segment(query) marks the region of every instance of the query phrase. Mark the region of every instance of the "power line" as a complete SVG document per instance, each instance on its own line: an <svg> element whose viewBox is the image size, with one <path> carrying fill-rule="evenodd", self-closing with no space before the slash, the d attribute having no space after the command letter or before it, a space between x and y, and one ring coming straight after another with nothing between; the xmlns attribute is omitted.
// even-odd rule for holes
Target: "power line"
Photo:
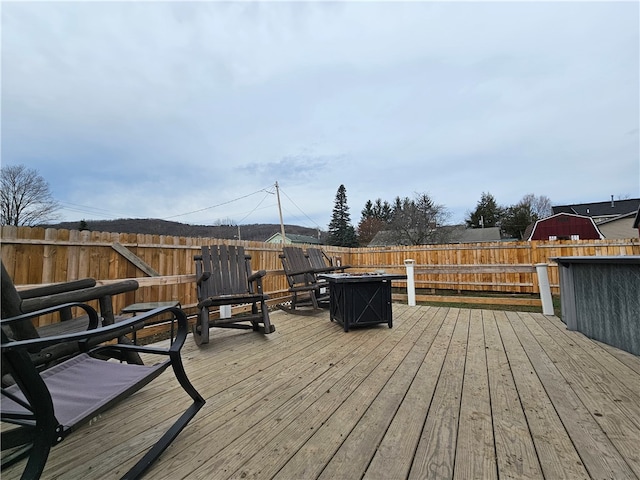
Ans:
<svg viewBox="0 0 640 480"><path fill-rule="evenodd" d="M165 220L182 216L191 215L189 214L197 213L229 204L234 202L251 196L261 192L265 192L269 193L267 187L261 189L257 191L243 196L215 205L184 213L170 216L162 218Z"/></svg>
<svg viewBox="0 0 640 480"><path fill-rule="evenodd" d="M243 221L250 215L258 209L258 208L265 200L265 199L272 193L268 191L264 191L266 192L264 197L262 199L247 215L237 222L239 224Z"/></svg>
<svg viewBox="0 0 640 480"><path fill-rule="evenodd" d="M104 218L108 218L112 219L117 218L123 218L127 216L123 214L115 214L107 210L90 206L83 205L60 201L62 208L69 211L78 213L87 214L98 215ZM249 214L256 210L261 203L263 203L268 194L273 194L273 192L267 190L273 186L267 187L257 191L219 204L188 212L174 215L162 218L164 220L192 214L215 208L235 202L251 196L261 192L266 192L265 196Z"/></svg>
<svg viewBox="0 0 640 480"><path fill-rule="evenodd" d="M97 215L107 218L116 218L117 216L113 214L106 210L98 208L66 202L60 201L60 203L63 209L73 212ZM124 217L126 215L120 215L120 217ZM71 205L73 207L65 206L67 205Z"/></svg>
<svg viewBox="0 0 640 480"><path fill-rule="evenodd" d="M282 189L280 186L280 190L295 207L317 228L320 229L320 226L305 213Z"/></svg>
<svg viewBox="0 0 640 480"><path fill-rule="evenodd" d="M240 200L244 199L262 192L266 193L255 207L248 212L242 219L237 222L239 224L256 211L265 201L269 195L275 195L275 184L269 186L248 194L214 205L188 212L161 218L165 220L197 213L233 203ZM85 214L99 215L104 218L114 219L115 218L123 218L127 215L119 214L115 214L104 209L84 205L76 204L69 202L60 202L65 210ZM300 213L314 225L318 229L322 228L312 219L280 188L280 190L284 195L297 209ZM284 207L287 212L293 219L297 218L294 214ZM263 209L268 207L264 205Z"/></svg>

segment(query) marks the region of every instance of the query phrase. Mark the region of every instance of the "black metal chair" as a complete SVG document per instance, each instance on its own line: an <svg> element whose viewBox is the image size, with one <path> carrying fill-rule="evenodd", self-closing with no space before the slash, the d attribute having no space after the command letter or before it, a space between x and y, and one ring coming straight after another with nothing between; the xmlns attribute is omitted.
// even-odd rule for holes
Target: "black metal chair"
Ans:
<svg viewBox="0 0 640 480"><path fill-rule="evenodd" d="M198 304L198 320L193 329L194 340L198 346L209 342L209 331L211 327L251 329L267 334L275 332L275 326L271 324L267 304L268 295L263 292L262 279L266 274L265 269L252 273L251 257L246 254L242 246L213 245L201 247L201 255L194 256L195 263ZM250 311L241 311L226 318L222 316L211 318L211 307L232 306L246 306L250 305Z"/></svg>
<svg viewBox="0 0 640 480"><path fill-rule="evenodd" d="M206 402L190 382L184 370L180 353L188 332L188 322L185 313L178 307L168 307L153 310L107 326L59 336L12 341L2 329L1 358L14 381L13 385L2 388L0 402L1 420L12 426L4 426L1 435L2 469L28 456L22 479L38 479L42 473L52 447L63 440L80 426L145 386L171 366L179 383L193 401L167 431L127 473L123 478L139 478L163 452ZM145 321L162 314L172 314L172 321L177 322L176 336L169 348L116 344L91 345L121 336L144 328ZM42 371L38 370L29 355L29 351L71 342L76 343L83 352ZM3 327L68 308L81 308L87 313L91 327L98 325L98 315L91 306L75 303L62 305L39 311L1 320ZM141 365L105 360L104 357L124 359L126 354L131 351L166 356L166 361L152 365Z"/></svg>
<svg viewBox="0 0 640 480"><path fill-rule="evenodd" d="M18 292L2 261L1 268L1 318L15 317L23 314L69 303L94 301L98 304L101 318L100 325L109 325L116 322L112 304L112 296L135 291L139 286L136 280L126 280L108 285L96 286L96 279L90 278L38 287ZM3 328L8 337L17 340L25 340L86 330L90 321L87 316L73 316L71 308L64 308L57 311L61 321L41 328L36 328L31 321L13 322ZM79 353L77 343L57 343L43 348L36 352L31 352L32 361L38 365L49 366L69 356ZM139 356L134 352L129 352L128 363L142 363ZM122 337L120 341L130 343L126 337Z"/></svg>

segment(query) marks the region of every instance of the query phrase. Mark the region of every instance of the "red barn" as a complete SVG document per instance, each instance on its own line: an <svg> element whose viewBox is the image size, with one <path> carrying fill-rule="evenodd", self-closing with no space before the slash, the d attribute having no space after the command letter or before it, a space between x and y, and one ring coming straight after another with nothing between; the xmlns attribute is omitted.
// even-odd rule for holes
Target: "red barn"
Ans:
<svg viewBox="0 0 640 480"><path fill-rule="evenodd" d="M528 240L560 240L569 239L573 240L592 239L603 239L604 237L601 233L591 217L566 213L559 213L537 221L534 226Z"/></svg>

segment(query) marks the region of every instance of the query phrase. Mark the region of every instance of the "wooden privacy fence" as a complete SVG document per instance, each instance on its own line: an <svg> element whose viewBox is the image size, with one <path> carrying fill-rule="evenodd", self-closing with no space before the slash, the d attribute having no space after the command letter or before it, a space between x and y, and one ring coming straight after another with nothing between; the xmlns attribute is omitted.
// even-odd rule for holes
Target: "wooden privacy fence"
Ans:
<svg viewBox="0 0 640 480"><path fill-rule="evenodd" d="M140 289L114 297L114 311L118 312L131 303L177 300L190 313L195 313L196 298L194 257L203 245L220 244L243 245L252 258L252 270L267 270L264 287L274 303L287 300L288 288L280 260L281 245L259 242L151 235L80 231L3 226L1 232L1 253L4 264L18 288L74 280L89 277L95 278L99 284L134 278L140 283ZM352 272L370 272L381 270L391 273L405 273L404 260L415 260L415 283L417 289L505 293L539 294L534 266L539 263L550 263L549 280L553 293L557 294L559 282L557 267L550 259L557 256L640 255L640 241L636 239L530 242L494 242L490 243L361 248L323 247L328 256L345 265L352 265Z"/></svg>
<svg viewBox="0 0 640 480"><path fill-rule="evenodd" d="M637 255L640 251L640 239L611 239L607 240L574 240L521 242L499 242L367 248L350 249L348 262L360 271L382 270L398 274L404 270L404 260L414 259L416 289L504 293L539 294L535 264L549 264L548 272L552 293L559 294L559 280L557 266L552 259L561 256Z"/></svg>

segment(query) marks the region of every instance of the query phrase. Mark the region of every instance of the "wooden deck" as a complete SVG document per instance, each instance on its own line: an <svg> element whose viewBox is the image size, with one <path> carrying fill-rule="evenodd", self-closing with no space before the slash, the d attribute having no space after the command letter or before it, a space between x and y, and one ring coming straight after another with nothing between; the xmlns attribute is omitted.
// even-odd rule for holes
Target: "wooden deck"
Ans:
<svg viewBox="0 0 640 480"><path fill-rule="evenodd" d="M327 311L313 316L297 316L279 311L271 315L278 331L268 336L249 331L213 330L211 343L198 350L190 338L183 351L186 367L193 382L208 402L146 476L153 479L385 479L594 478L628 479L640 477L640 358L567 331L559 319L538 314L430 307L409 307L394 303L394 328L383 325L344 333L338 325L330 323ZM188 399L169 371L163 377L53 448L43 478L76 479L118 478L181 410ZM16 470L2 473L5 480L19 477Z"/></svg>

